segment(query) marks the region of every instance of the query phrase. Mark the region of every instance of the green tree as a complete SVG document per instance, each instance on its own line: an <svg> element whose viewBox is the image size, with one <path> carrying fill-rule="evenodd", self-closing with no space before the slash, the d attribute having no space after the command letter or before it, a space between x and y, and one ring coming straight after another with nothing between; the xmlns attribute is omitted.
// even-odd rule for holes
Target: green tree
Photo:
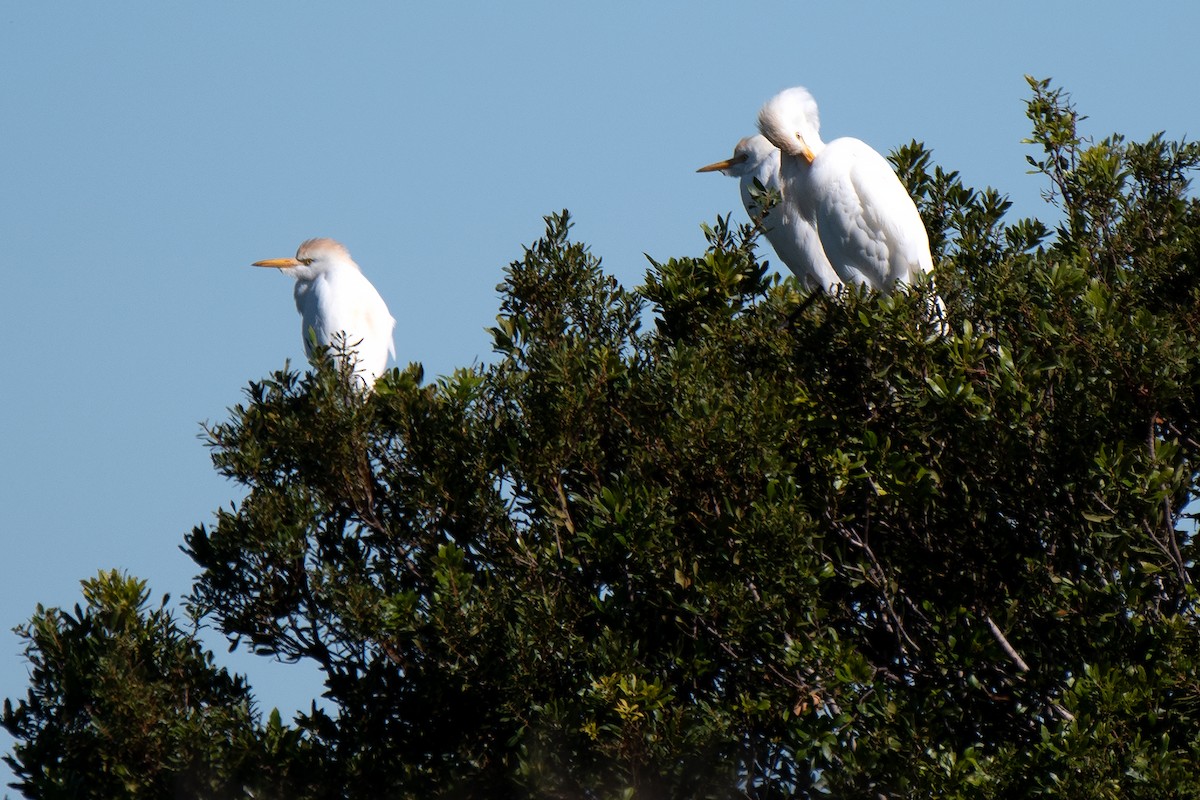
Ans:
<svg viewBox="0 0 1200 800"><path fill-rule="evenodd" d="M506 270L491 362L425 384L419 365L391 372L365 397L327 360L308 373L276 372L208 432L216 468L249 489L245 500L187 536L187 549L202 570L190 599L192 611L264 654L316 663L324 671L330 710L301 715L302 743L322 757L320 790L341 797L681 798L878 797L1200 797L1200 638L1196 624L1195 543L1185 506L1196 495L1200 372L1200 205L1188 193L1200 146L1164 140L1084 139L1069 99L1045 81L1031 80L1032 168L1046 178L1054 221L1006 220L1009 203L994 190L973 191L914 141L892 158L928 224L946 319L931 319L932 284L888 297L854 291L813 296L770 275L753 228L716 220L702 256L653 262L640 289L622 288L570 234L567 213L547 218L546 234Z"/></svg>
<svg viewBox="0 0 1200 800"><path fill-rule="evenodd" d="M150 609L145 582L111 571L82 583L86 606L70 612L39 607L31 622L18 631L27 641L26 654L32 666L29 695L15 707L6 700L2 724L19 741L6 761L20 780L13 786L32 798L170 798L301 797L318 765L316 753L310 750L299 731L282 726L277 712L261 727L244 680L212 665L212 654L202 652L191 632L180 629L165 605Z"/></svg>

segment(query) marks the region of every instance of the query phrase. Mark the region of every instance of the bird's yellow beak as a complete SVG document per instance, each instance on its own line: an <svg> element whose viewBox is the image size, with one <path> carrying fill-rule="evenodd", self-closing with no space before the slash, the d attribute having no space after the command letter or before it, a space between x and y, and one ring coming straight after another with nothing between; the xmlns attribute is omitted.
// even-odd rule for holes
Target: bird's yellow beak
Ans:
<svg viewBox="0 0 1200 800"><path fill-rule="evenodd" d="M294 258L275 258L254 262L252 266L260 267L289 268L300 266L300 262Z"/></svg>
<svg viewBox="0 0 1200 800"><path fill-rule="evenodd" d="M721 171L742 163L747 160L748 156L744 153L728 159L704 166L696 170L699 173L711 172L716 171Z"/></svg>
<svg viewBox="0 0 1200 800"><path fill-rule="evenodd" d="M813 163L815 156L801 135L797 132L796 137L800 141L801 151L800 156L810 165Z"/></svg>

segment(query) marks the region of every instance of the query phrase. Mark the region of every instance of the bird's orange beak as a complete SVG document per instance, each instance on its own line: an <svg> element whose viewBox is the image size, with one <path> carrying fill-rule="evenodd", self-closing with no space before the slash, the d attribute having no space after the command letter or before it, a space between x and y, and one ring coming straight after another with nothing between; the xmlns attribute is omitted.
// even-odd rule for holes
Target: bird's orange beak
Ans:
<svg viewBox="0 0 1200 800"><path fill-rule="evenodd" d="M252 266L260 267L289 268L300 266L300 262L294 258L275 258L254 262Z"/></svg>
<svg viewBox="0 0 1200 800"><path fill-rule="evenodd" d="M800 155L808 164L812 164L815 157L811 150L801 135L797 132L796 137L800 141L801 151Z"/></svg>
<svg viewBox="0 0 1200 800"><path fill-rule="evenodd" d="M716 171L721 171L742 163L747 160L748 156L744 153L728 159L704 166L696 170L698 173L702 173Z"/></svg>

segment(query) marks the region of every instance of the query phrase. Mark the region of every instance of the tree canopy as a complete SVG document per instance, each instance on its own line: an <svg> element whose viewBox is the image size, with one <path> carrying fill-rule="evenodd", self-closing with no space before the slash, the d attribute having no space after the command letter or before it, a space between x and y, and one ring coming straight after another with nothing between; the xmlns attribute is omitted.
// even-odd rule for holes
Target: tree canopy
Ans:
<svg viewBox="0 0 1200 800"><path fill-rule="evenodd" d="M417 798L1186 797L1200 796L1200 647L1190 502L1200 457L1200 204L1188 192L1200 145L1166 140L1086 139L1069 99L1047 81L1030 80L1031 169L1044 176L1051 221L1007 219L1009 204L997 191L971 189L914 141L891 157L926 220L936 266L933 280L887 297L853 290L813 295L771 272L754 226L715 220L702 255L651 262L642 287L622 287L571 233L567 212L547 217L545 235L505 270L491 360L427 383L418 364L386 374L367 396L330 360L250 384L245 401L206 431L216 469L248 488L246 498L185 537L199 572L188 610L260 653L320 665L328 702L284 727L276 715L264 725L242 680L226 675L135 579L106 574L85 584L86 610L40 610L24 632L34 670L28 699L5 706L4 725L19 741L9 761L28 797L113 796L122 779L129 796L175 796L185 784L204 796Z"/></svg>

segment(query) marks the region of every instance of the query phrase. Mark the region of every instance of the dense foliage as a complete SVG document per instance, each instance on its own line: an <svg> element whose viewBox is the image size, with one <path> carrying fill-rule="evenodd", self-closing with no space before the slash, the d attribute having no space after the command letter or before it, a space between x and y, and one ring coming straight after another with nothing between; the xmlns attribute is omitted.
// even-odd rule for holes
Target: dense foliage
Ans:
<svg viewBox="0 0 1200 800"><path fill-rule="evenodd" d="M86 606L69 611L39 608L30 623L19 631L27 640L33 688L16 709L6 700L3 724L19 741L7 760L21 778L28 796L51 798L232 798L252 796L304 796L319 773L319 754L296 731L283 727L277 713L261 726L244 681L213 665L211 655L202 652L191 631L181 629L165 606L168 598L152 609L144 582L113 572L82 582Z"/></svg>
<svg viewBox="0 0 1200 800"><path fill-rule="evenodd" d="M914 141L893 156L931 231L942 320L929 282L890 297L854 292L813 296L769 274L753 229L717 220L702 256L653 263L640 289L621 287L570 234L567 213L547 218L546 234L505 271L492 361L425 384L418 366L391 372L365 397L327 360L311 373L282 372L249 387L248 401L208 431L217 469L248 487L247 499L187 536L187 550L202 569L190 601L194 612L260 652L317 663L326 675L328 708L262 728L240 682L212 669L163 612L127 599L119 626L96 599L75 616L40 609L28 632L35 671L29 700L5 711L5 724L21 741L10 760L30 797L62 797L61 785L116 775L116 748L103 707L122 691L150 698L137 724L163 727L139 775L195 775L195 744L216 739L205 775L237 776L240 763L275 764L284 797L694 798L859 797L1200 797L1200 658L1194 536L1184 507L1195 492L1200 444L1200 204L1187 194L1200 146L1166 141L1084 140L1068 100L1045 81L1031 81L1032 167L1046 178L1055 222L1008 221L1002 196L967 188ZM190 663L194 690L156 700L163 676L127 669L128 683L96 681L110 654L136 640L154 644L144 663ZM248 784L232 778L211 784L234 794Z"/></svg>

